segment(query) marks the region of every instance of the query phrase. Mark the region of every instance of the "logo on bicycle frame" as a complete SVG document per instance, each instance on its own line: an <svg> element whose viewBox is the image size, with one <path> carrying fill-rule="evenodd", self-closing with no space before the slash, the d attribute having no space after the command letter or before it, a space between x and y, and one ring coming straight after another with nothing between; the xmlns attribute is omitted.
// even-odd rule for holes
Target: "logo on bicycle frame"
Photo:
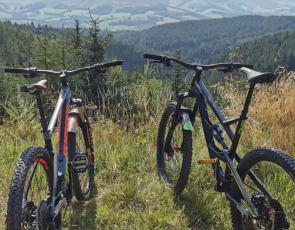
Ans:
<svg viewBox="0 0 295 230"><path fill-rule="evenodd" d="M241 125L238 132L240 135L242 132L245 124L245 120L242 120Z"/></svg>

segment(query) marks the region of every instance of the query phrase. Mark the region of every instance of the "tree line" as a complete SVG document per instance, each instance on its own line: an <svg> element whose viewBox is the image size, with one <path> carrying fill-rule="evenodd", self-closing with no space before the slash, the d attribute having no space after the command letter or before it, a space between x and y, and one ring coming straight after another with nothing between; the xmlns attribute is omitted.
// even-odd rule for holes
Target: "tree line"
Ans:
<svg viewBox="0 0 295 230"><path fill-rule="evenodd" d="M202 56L208 58L203 62L243 61L254 65L258 71L274 71L278 65L287 65L290 69L295 69L295 44L294 39L295 31L291 30L294 17L273 17L247 16L229 19L198 21L199 30L193 30L182 36L173 37L176 31L189 30L196 22L181 22L182 29L173 31L173 24L157 27L151 29L155 44L150 48L137 46L139 39L148 40L148 37L137 38L139 33L145 34L149 31L109 33L100 30L100 20L90 17L88 30L81 29L79 21L75 22L75 28L63 28L59 29L30 23L23 25L14 24L10 22L0 22L0 116L8 116L8 107L19 107L19 91L20 85L35 82L37 79L26 79L22 77L3 73L4 66L19 67L28 67L35 66L41 69L74 69L112 59L124 59L124 68L131 71L124 71L118 67L105 74L98 75L91 73L80 75L74 79L70 79L70 84L74 84L75 92L79 97L83 97L87 104L96 106L107 115L115 114L116 120L120 120L123 115L130 120L134 120L134 115L138 121L143 113L146 120L153 114L161 100L160 93L164 92L166 97L173 97L186 88L183 76L186 72L178 65L171 69L158 65L145 65L146 61L142 57L142 52L161 53L166 49L164 39L162 48L157 47L160 43L161 38L170 39L170 43L176 44L168 51L168 55L174 56L180 59L185 58L190 54L185 52L187 47L194 51L194 41L200 43L205 42L206 51L214 54ZM49 90L53 88L56 93L59 87L59 79L52 77L47 77ZM223 33L225 37L214 33L215 28L229 28L228 31ZM52 91L48 91L44 96L48 101L47 105L49 109ZM226 39L229 35L239 46L227 43ZM213 76L207 79L210 85L220 79ZM118 40L118 36L124 36L131 40L127 43L124 39ZM35 98L22 95L29 103ZM265 29L261 21L272 23ZM192 40L196 35L200 35L198 39ZM139 98L143 99L139 104L136 100ZM262 37L262 33L270 34ZM207 34L204 38L200 34ZM150 98L154 98L153 102Z"/></svg>

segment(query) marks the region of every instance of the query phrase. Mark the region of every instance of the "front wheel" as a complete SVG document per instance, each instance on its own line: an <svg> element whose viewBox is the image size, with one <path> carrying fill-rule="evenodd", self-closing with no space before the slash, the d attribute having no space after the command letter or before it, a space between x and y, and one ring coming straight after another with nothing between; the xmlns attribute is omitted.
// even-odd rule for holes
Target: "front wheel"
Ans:
<svg viewBox="0 0 295 230"><path fill-rule="evenodd" d="M169 129L170 129L173 124L173 119L172 115L174 114L176 108L176 104L169 104L166 108L162 116L160 123L157 140L157 160L158 172L161 179L168 185L174 187L175 195L179 195L183 190L187 183L190 171L192 158L192 131L182 129L182 125L178 122L172 134L172 138L167 151L164 150L164 147Z"/></svg>
<svg viewBox="0 0 295 230"><path fill-rule="evenodd" d="M41 202L50 204L50 199L47 198L52 196L53 182L53 164L50 156L47 151L40 147L31 147L23 152L17 163L14 171L9 193L7 216L7 229L12 230L32 229L33 230L40 229L40 225L42 221L38 221L37 216L47 216L48 218L46 222L43 221L43 225L49 226L50 218L50 213L46 206L46 204L41 213L40 204ZM55 222L56 229L60 229L60 220Z"/></svg>
<svg viewBox="0 0 295 230"><path fill-rule="evenodd" d="M93 188L94 172L94 164L93 147L92 136L91 132L90 125L87 119L84 122L77 118L78 122L78 126L76 132L68 132L68 147L69 159L72 163L72 171L73 191L76 198L80 201L85 201L90 199ZM78 170L73 167L75 164L79 165ZM84 166L86 169L85 171L81 170ZM80 170L80 172L77 171Z"/></svg>
<svg viewBox="0 0 295 230"><path fill-rule="evenodd" d="M250 196L253 203L256 207L261 216L257 220L249 219L242 215L238 209L231 203L231 213L233 226L234 230L256 230L260 229L271 230L295 229L295 162L293 158L284 152L282 151L270 148L258 148L245 155L245 156L238 165L237 170ZM233 184L231 191L233 197L245 207L247 207L239 190L237 184ZM249 173L250 169L253 172L260 182L259 184L251 179Z"/></svg>

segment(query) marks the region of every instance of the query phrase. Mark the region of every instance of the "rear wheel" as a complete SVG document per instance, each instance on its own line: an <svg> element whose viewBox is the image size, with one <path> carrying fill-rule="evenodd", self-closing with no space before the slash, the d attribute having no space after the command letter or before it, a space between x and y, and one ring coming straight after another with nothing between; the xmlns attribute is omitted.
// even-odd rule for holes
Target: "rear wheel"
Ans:
<svg viewBox="0 0 295 230"><path fill-rule="evenodd" d="M169 104L166 108L163 114L161 119L158 133L157 144L157 158L158 172L161 179L168 185L174 188L175 195L179 195L183 190L187 183L190 171L192 158L192 132L187 130L182 129L182 125L179 123L177 123L175 128L173 134L172 140L169 147L169 150L165 152L164 147L169 129L174 121L172 117L176 108L175 104Z"/></svg>
<svg viewBox="0 0 295 230"><path fill-rule="evenodd" d="M92 136L89 123L87 120L84 122L79 121L78 124L79 124L76 132L68 132L68 148L69 158L71 162L76 158L80 156L82 160L78 162L82 163L82 168L84 163L87 168L85 172L78 172L72 167L73 191L78 201L85 201L90 199L93 188L94 172L94 162L93 155ZM83 159L87 158L87 161L83 160ZM88 145L88 150L86 149Z"/></svg>
<svg viewBox="0 0 295 230"><path fill-rule="evenodd" d="M7 229L12 230L32 230L39 229L40 225L40 221L37 220L36 216L47 218L42 223L45 225L49 224L50 220L50 212L46 205L43 205L43 210L41 214L40 209L40 203L48 202L50 205L50 198L52 193L53 179L53 166L51 158L47 151L40 147L32 147L23 152L16 165L10 187L7 214ZM55 223L57 229L60 229L60 221Z"/></svg>
<svg viewBox="0 0 295 230"><path fill-rule="evenodd" d="M269 148L259 148L250 152L242 159L237 168L237 169L254 204L260 213L261 216L257 220L249 219L242 215L234 205L231 205L231 211L233 227L236 230L252 230L261 229L272 230L295 229L295 162L293 158L284 152L282 151ZM236 184L233 184L231 192L234 197L246 207L247 206ZM251 170L254 173L266 190L265 192L261 187L257 186L247 173Z"/></svg>

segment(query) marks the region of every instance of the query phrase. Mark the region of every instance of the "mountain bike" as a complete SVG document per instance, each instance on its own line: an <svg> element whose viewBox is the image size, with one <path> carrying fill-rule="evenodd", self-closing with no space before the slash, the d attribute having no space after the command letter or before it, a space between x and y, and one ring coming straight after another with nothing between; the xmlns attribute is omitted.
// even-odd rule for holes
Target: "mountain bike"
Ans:
<svg viewBox="0 0 295 230"><path fill-rule="evenodd" d="M9 193L7 213L7 229L12 230L28 229L33 230L44 230L50 229L57 230L62 228L62 218L61 211L69 205L74 195L78 201L85 201L90 199L94 188L94 154L93 143L90 124L83 110L83 102L81 99L72 97L70 86L68 84L68 78L79 73L86 72L104 73L111 67L122 65L123 61L112 61L114 62L102 63L70 71L65 71L39 70L36 68L18 69L14 68L6 68L3 70L7 73L23 74L27 78L34 78L41 74L58 76L61 82L61 86L57 102L48 124L41 98L42 91L46 89L46 79L33 84L28 84L21 87L22 91L32 94L36 97L45 145L45 147L39 147L33 146L24 151L19 158L14 171ZM56 126L58 126L58 132L57 149L55 150L53 146L52 136Z"/></svg>
<svg viewBox="0 0 295 230"><path fill-rule="evenodd" d="M192 133L196 127L194 127L196 116L199 114L209 154L209 159L199 160L199 165L211 164L216 182L215 187L216 191L224 193L226 198L230 203L232 222L234 230L272 229L276 230L287 229L295 229L295 162L293 158L283 151L264 147L257 148L249 152L242 158L237 152L238 144L247 118L248 110L256 84L273 82L276 78L273 73L261 73L253 70L253 65L238 63L220 63L208 65L192 64L170 57L150 54L144 54L144 58L151 59L158 63L162 63L169 67L174 62L195 72L188 92L179 94L176 102L168 105L163 113L160 123L157 140L157 163L159 176L166 184L174 188L175 195L180 195L187 183L192 161ZM237 69L244 73L250 85L244 105L240 116L232 119L226 119L205 86L202 81L203 71L215 69L227 73ZM212 123L208 117L207 104L211 109L221 125ZM186 98L195 98L194 106L190 109L181 105ZM224 129L232 145L227 145L223 135ZM236 124L235 131L229 126Z"/></svg>

